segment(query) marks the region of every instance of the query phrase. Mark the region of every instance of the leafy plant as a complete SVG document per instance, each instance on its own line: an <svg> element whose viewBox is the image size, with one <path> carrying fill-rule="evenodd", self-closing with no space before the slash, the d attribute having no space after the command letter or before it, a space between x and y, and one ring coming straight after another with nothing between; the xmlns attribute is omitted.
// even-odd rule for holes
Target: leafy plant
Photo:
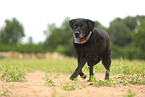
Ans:
<svg viewBox="0 0 145 97"><path fill-rule="evenodd" d="M61 88L68 91L71 91L76 89L75 86L76 85L71 85L71 84L67 82L65 85L61 84Z"/></svg>
<svg viewBox="0 0 145 97"><path fill-rule="evenodd" d="M46 80L45 84L47 84L49 86L55 86L53 80L52 82L52 78L51 80L47 75L47 74L46 72L45 77L46 77L45 82Z"/></svg>
<svg viewBox="0 0 145 97"><path fill-rule="evenodd" d="M131 75L122 74L118 77L114 77L115 81L116 79L117 84L121 84L126 86L126 85L130 83L131 84L141 84L142 85L143 84L144 86L145 82L145 73L142 74L138 73L139 74Z"/></svg>
<svg viewBox="0 0 145 97"><path fill-rule="evenodd" d="M128 91L129 94L127 95L123 95L123 97L135 97L136 93L131 92L130 88Z"/></svg>
<svg viewBox="0 0 145 97"><path fill-rule="evenodd" d="M61 84L61 88L65 90L70 91L77 89L81 89L82 90L84 88L86 88L86 85L85 85L80 82L79 81L77 78L72 82L67 82L65 85Z"/></svg>
<svg viewBox="0 0 145 97"><path fill-rule="evenodd" d="M8 89L7 87L6 90L2 84L2 88L3 92L4 93L0 94L0 96L8 96L8 93L12 93L11 94L13 93L9 90Z"/></svg>
<svg viewBox="0 0 145 97"><path fill-rule="evenodd" d="M97 81L95 77L93 77L92 83L88 84L93 86L96 87L107 86L111 87L112 86L116 86L116 84L115 84L113 79L107 80L104 81L100 80Z"/></svg>
<svg viewBox="0 0 145 97"><path fill-rule="evenodd" d="M3 81L10 82L23 82L26 78L25 79L25 74L23 70L15 66L16 67L12 67L8 69L9 68L7 68L1 77L2 82Z"/></svg>

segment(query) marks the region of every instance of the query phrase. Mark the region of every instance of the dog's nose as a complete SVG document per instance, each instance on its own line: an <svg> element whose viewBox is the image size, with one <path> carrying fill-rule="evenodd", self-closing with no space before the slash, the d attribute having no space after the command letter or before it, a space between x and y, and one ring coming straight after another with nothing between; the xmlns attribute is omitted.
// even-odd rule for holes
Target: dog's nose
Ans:
<svg viewBox="0 0 145 97"><path fill-rule="evenodd" d="M75 31L74 34L76 38L79 38L80 32L79 31Z"/></svg>
<svg viewBox="0 0 145 97"><path fill-rule="evenodd" d="M77 34L81 33L78 31L73 32L76 34Z"/></svg>

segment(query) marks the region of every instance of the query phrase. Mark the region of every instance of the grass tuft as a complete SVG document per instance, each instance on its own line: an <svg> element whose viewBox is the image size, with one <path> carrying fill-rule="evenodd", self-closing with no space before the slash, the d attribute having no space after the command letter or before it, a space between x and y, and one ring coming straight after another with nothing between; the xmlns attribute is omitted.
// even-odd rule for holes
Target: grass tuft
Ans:
<svg viewBox="0 0 145 97"><path fill-rule="evenodd" d="M11 68L7 68L1 77L2 82L3 81L10 82L21 82L25 81L26 77L25 79L25 72L23 70L16 66L15 67L11 66Z"/></svg>
<svg viewBox="0 0 145 97"><path fill-rule="evenodd" d="M2 88L3 92L4 93L0 94L0 97L3 96L1 97L5 96L9 96L9 92L11 95L12 93L7 87L6 90L2 84Z"/></svg>

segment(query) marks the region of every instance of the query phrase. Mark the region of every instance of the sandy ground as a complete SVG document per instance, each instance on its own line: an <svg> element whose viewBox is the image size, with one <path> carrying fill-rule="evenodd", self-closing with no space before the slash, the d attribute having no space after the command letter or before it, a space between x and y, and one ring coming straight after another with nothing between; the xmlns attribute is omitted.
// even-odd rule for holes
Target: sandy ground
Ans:
<svg viewBox="0 0 145 97"><path fill-rule="evenodd" d="M48 74L48 77L52 79L52 80L56 86L52 86L50 87L44 84L47 81L43 80L45 79L45 72L37 71L35 72L26 74L26 80L24 83L20 82L5 82L5 83L0 80L0 95L3 93L2 88L2 84L6 90L7 87L12 93L13 94L7 93L7 96L10 97L123 97L123 95L129 95L128 90L130 89L133 93L137 93L135 97L145 97L145 85L134 85L120 86L113 87L115 86L109 87L97 87L89 86L87 80L80 79L80 82L84 84L86 84L86 88L80 89L78 88L74 90L70 91L63 90L61 87L61 84L66 84L66 82L72 82L69 80L70 74L51 74L53 73ZM98 78L103 80L104 78L104 74L100 73L98 73L94 75Z"/></svg>

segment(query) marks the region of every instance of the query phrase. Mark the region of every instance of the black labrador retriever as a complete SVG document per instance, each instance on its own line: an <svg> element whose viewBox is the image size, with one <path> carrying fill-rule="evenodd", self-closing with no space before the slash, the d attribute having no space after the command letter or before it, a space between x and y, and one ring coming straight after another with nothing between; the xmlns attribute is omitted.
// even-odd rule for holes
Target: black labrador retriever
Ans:
<svg viewBox="0 0 145 97"><path fill-rule="evenodd" d="M94 29L95 24L96 23L88 19L77 18L79 19L73 19L68 22L73 30L74 42L74 49L77 55L78 61L78 66L73 74L71 75L70 80L72 80L76 78L79 74L82 78L84 78L85 80L86 76L82 71L82 69L86 62L87 62L88 66L89 66L90 74L89 81L91 81L91 77L93 76L93 66L102 60L102 62L105 68L106 68L106 72L105 79L108 80L109 80L109 76L111 61L111 53L110 42L110 38L108 34L108 33L103 30L95 28Z"/></svg>

